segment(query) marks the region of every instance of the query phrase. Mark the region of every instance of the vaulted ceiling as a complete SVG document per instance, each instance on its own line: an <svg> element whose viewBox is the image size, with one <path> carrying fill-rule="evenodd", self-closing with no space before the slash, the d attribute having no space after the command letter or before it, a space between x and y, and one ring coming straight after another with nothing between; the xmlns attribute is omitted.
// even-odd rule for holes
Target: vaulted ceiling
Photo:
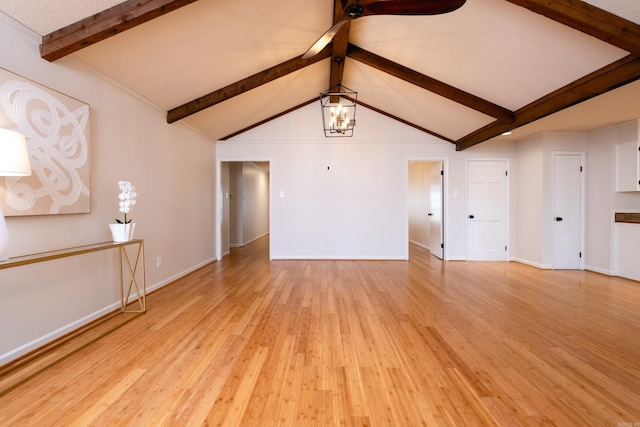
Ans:
<svg viewBox="0 0 640 427"><path fill-rule="evenodd" d="M518 139L542 131L586 131L640 117L640 3L636 0L587 0L469 0L454 12L428 16L367 16L348 21L324 50L309 59L301 58L308 48L343 15L341 0L133 0L122 2L115 0L0 0L0 10L42 36L41 55L45 60L64 62L67 55L74 55L124 87L166 111L168 123L183 122L215 140L226 139L317 100L319 93L338 83L357 91L359 104L453 143L459 151L490 139ZM510 137L499 136L510 129L514 133Z"/></svg>

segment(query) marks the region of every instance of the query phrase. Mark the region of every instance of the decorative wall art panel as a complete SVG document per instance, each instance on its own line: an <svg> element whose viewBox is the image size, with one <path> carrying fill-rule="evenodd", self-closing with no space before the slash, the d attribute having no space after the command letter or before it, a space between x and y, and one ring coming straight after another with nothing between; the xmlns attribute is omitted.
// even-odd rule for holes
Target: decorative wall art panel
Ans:
<svg viewBox="0 0 640 427"><path fill-rule="evenodd" d="M33 82L0 68L0 127L23 133L26 137L31 163L32 175L27 177L0 177L0 204L6 216L36 215L86 213L90 212L90 145L89 106L85 103Z"/></svg>

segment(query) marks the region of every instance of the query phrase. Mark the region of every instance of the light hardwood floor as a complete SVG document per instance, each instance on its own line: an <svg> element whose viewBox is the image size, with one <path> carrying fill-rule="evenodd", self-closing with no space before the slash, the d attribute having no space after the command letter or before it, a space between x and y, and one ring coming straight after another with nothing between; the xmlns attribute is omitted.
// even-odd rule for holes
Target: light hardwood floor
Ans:
<svg viewBox="0 0 640 427"><path fill-rule="evenodd" d="M268 261L268 239L264 238L148 296L148 312L87 346L22 386L0 398L0 426L82 426L241 425L502 426L530 425L639 427L640 423L640 283L581 271L544 271L517 263L441 262L418 247L411 247L411 261Z"/></svg>

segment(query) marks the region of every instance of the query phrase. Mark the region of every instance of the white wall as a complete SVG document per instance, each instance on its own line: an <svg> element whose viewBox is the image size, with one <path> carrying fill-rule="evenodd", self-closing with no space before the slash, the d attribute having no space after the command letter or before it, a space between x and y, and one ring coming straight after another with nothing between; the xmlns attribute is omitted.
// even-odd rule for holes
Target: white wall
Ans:
<svg viewBox="0 0 640 427"><path fill-rule="evenodd" d="M409 160L443 159L447 161L446 184L445 259L466 259L467 200L466 163L469 159L506 159L510 161L510 255L512 259L542 268L551 268L553 261L553 219L551 167L553 152L586 152L585 266L606 274L622 274L626 277L635 278L614 267L621 254L616 255L613 215L614 211L640 211L640 194L615 194L612 184L615 169L612 152L618 133L629 134L640 129L637 123L621 125L620 129L603 129L588 133L557 132L540 134L516 143L487 142L458 153L454 146L362 108L358 110L359 121L353 138L323 138L316 107L311 105L230 140L216 143L216 155L219 160L271 159L272 200L271 257L276 258L345 258L406 259L408 255L410 196ZM637 245L624 249L629 253L637 253Z"/></svg>
<svg viewBox="0 0 640 427"><path fill-rule="evenodd" d="M0 67L87 103L91 109L91 214L6 218L11 240L8 257L112 240L107 225L122 215L118 211L118 180L130 180L137 188L138 202L130 215L137 224L135 237L145 239L148 288L154 289L189 271L214 259L213 202L213 184L214 144L182 125L167 125L164 112L135 97L102 78L100 74L72 56L50 63L39 58L38 42L22 34L31 34L27 29L20 32L5 24L7 20L0 14ZM118 307L119 288L116 251L109 251L0 271L0 365L78 326ZM162 267L156 267L156 257L162 257Z"/></svg>
<svg viewBox="0 0 640 427"><path fill-rule="evenodd" d="M516 253L513 259L542 268L551 268L553 263L552 232L553 224L551 176L552 152L584 152L586 161L585 174L585 268L605 274L640 280L636 254L640 249L640 226L614 223L614 212L640 212L640 192L619 193L615 191L615 143L640 139L640 123L635 120L586 133L548 133L540 134L517 143L518 175L516 181L517 204L515 216L516 228Z"/></svg>
<svg viewBox="0 0 640 427"><path fill-rule="evenodd" d="M516 239L515 250L512 255L513 259L541 268L551 268L543 263L543 201L544 197L543 176L543 139L541 135L517 142L517 158L518 172L515 178L516 196L516 208L514 214L516 229Z"/></svg>
<svg viewBox="0 0 640 427"><path fill-rule="evenodd" d="M516 158L513 144L492 142L460 152L455 152L455 146L361 107L358 108L358 124L353 138L323 138L317 105L310 105L227 141L216 142L216 161L270 160L271 198L271 258L408 259L408 160L425 159L448 160L449 171L445 171L449 192L446 196L449 212L445 233L445 255L455 259L466 259L466 158Z"/></svg>
<svg viewBox="0 0 640 427"><path fill-rule="evenodd" d="M553 181L552 177L553 153L558 152L585 152L587 135L583 133L571 133L557 132L540 134L517 142L517 148L518 176L516 180L517 194L517 199L515 219L516 225L516 254L512 259L541 268L553 268Z"/></svg>
<svg viewBox="0 0 640 427"><path fill-rule="evenodd" d="M587 136L586 177L586 201L587 221L585 233L585 268L604 274L611 275L615 274L613 238L614 222L615 166L615 151L616 129L614 125L606 128L591 132Z"/></svg>

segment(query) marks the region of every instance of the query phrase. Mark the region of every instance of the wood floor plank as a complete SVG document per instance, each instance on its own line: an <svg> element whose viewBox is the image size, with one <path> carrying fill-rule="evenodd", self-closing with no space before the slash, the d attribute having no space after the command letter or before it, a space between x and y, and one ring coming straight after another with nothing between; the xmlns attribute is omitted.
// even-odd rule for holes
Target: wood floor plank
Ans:
<svg viewBox="0 0 640 427"><path fill-rule="evenodd" d="M262 238L148 296L148 311L105 335L95 332L96 342L89 343L18 388L0 397L0 426L46 425L139 426L213 425L272 426L326 425L373 426L633 425L640 422L640 283L583 271L542 270L512 262L442 262L415 245L410 248L411 261L268 260L268 238ZM21 373L11 369L0 370L0 385L8 384L48 361L43 357Z"/></svg>

